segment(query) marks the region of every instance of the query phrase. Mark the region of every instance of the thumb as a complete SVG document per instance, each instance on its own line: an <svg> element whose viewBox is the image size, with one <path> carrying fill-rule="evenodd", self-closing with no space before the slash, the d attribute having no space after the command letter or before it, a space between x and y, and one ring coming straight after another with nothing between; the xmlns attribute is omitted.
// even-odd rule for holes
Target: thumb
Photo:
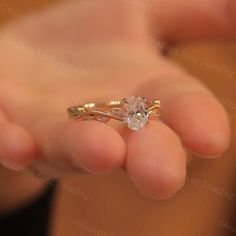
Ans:
<svg viewBox="0 0 236 236"><path fill-rule="evenodd" d="M218 38L221 39L236 39L236 0L178 0L174 1L170 0L152 0L153 6L152 17L154 26L155 34L159 36L163 39L175 42L189 41L193 40L212 39Z"/></svg>

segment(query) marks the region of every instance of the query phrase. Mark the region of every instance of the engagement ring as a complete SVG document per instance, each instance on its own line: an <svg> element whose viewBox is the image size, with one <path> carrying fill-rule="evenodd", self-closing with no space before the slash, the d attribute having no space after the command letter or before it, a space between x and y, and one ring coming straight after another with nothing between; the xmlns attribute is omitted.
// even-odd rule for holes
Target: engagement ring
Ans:
<svg viewBox="0 0 236 236"><path fill-rule="evenodd" d="M80 120L94 120L103 122L107 122L111 119L122 121L124 124L126 126L132 130L137 131L144 127L148 124L149 118L154 117L159 117L160 113L161 105L159 100L155 100L149 101L144 97L135 96L131 96L123 99L124 100L116 100L105 103L99 103L101 104L93 103L89 103L82 105L69 107L68 111L69 117Z"/></svg>

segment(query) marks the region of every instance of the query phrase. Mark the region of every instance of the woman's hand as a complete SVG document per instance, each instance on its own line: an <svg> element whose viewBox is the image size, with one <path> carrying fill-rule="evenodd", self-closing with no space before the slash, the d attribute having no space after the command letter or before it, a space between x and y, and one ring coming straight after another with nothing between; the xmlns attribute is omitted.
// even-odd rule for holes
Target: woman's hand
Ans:
<svg viewBox="0 0 236 236"><path fill-rule="evenodd" d="M153 2L155 7L161 6L159 17L153 10L149 11L147 7L135 4L131 1L121 0L69 1L21 19L6 26L0 33L0 100L1 110L0 154L2 164L11 169L32 168L44 174L56 177L71 173L79 173L81 169L94 173L105 173L123 166L137 187L144 195L158 199L170 197L184 185L186 172L186 149L206 158L214 158L219 156L228 148L230 136L229 122L225 111L213 95L195 78L162 56L155 44L153 38L159 41L165 38L181 41L182 37L192 39L191 31L176 32L172 29L179 29L171 24L165 26L166 21L161 21L161 10L168 10L168 6L159 1ZM94 121L80 121L69 120L66 115L66 109L72 105L87 102L121 99L131 95L140 95L152 99L157 98L161 100L163 108L161 120L154 120L145 128L137 132L131 131L116 122L106 124ZM224 28L230 37L234 30ZM176 14L168 21L174 23Z"/></svg>

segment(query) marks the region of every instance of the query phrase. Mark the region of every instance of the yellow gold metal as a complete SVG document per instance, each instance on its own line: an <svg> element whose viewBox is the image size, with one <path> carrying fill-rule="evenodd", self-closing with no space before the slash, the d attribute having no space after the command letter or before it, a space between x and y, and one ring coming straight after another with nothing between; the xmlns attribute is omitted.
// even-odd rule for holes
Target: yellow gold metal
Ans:
<svg viewBox="0 0 236 236"><path fill-rule="evenodd" d="M96 120L104 122L110 121L108 120L113 119L121 121L123 120L122 114L123 108L123 104L125 103L125 99L122 100L115 100L104 103L89 103L77 106L73 106L69 108L68 109L67 111L70 118L72 118L82 120ZM147 101L148 113L151 117L158 117L160 116L161 104L160 100L155 99L151 101ZM142 98L145 99L147 98Z"/></svg>

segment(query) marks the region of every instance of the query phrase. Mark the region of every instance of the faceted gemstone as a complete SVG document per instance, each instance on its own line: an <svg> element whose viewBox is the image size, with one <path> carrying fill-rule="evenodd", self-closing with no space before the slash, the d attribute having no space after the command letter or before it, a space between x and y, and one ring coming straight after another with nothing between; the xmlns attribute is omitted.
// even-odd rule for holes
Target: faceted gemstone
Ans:
<svg viewBox="0 0 236 236"><path fill-rule="evenodd" d="M146 98L142 97L132 96L127 98L126 98L123 100L124 106L123 121L126 126L132 130L136 131L142 128L147 124L149 116L148 109L147 105Z"/></svg>

